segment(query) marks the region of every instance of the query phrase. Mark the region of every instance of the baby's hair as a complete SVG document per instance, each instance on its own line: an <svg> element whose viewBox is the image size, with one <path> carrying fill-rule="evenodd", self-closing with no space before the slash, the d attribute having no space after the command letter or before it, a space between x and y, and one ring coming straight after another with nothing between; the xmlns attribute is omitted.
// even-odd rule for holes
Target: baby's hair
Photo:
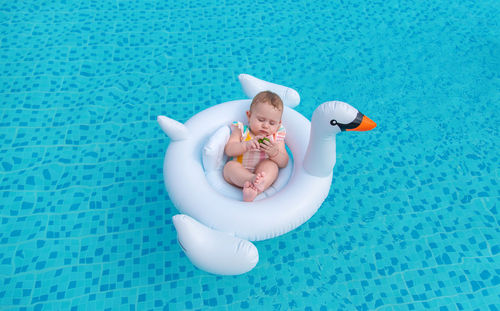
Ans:
<svg viewBox="0 0 500 311"><path fill-rule="evenodd" d="M256 105L260 103L267 103L271 105L275 108L280 111L283 111L283 103L280 97L276 94L270 91L265 91L258 93L253 99L250 107L250 111L252 111L252 108Z"/></svg>

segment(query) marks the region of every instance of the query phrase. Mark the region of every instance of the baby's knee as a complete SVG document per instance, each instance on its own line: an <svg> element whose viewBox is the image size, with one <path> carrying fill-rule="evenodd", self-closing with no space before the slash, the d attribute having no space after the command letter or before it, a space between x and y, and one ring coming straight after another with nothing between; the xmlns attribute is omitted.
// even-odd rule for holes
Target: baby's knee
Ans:
<svg viewBox="0 0 500 311"><path fill-rule="evenodd" d="M267 166L272 167L276 169L279 169L279 167L277 163L269 159L264 160L266 161L266 165L269 165Z"/></svg>
<svg viewBox="0 0 500 311"><path fill-rule="evenodd" d="M266 159L259 163L259 164L257 168L258 171L274 172L278 172L279 168L277 164L273 161L268 159Z"/></svg>
<svg viewBox="0 0 500 311"><path fill-rule="evenodd" d="M241 170L243 167L241 164L241 163L234 161L229 161L224 165L223 170L223 175L226 176L233 174Z"/></svg>
<svg viewBox="0 0 500 311"><path fill-rule="evenodd" d="M231 170L233 166L232 161L227 162L224 166L223 169L224 178L225 176L226 178L226 174L227 175L230 170L231 172Z"/></svg>
<svg viewBox="0 0 500 311"><path fill-rule="evenodd" d="M238 166L239 163L234 161L228 161L224 166L223 170L226 171L226 170L230 170Z"/></svg>
<svg viewBox="0 0 500 311"><path fill-rule="evenodd" d="M230 161L226 163L223 168L223 176L225 180L231 183L231 177L232 173L234 170L234 165L232 162L234 161Z"/></svg>

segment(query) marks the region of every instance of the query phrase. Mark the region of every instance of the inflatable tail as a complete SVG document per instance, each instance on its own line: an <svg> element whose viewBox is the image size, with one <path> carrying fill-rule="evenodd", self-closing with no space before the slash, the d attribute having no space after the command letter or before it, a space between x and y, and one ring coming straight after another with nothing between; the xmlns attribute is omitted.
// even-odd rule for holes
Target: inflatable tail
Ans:
<svg viewBox="0 0 500 311"><path fill-rule="evenodd" d="M238 77L244 92L248 98L252 98L260 92L265 91L271 91L279 95L285 105L291 108L296 107L300 102L300 97L297 91L291 88L269 82L262 80L247 74L240 74Z"/></svg>
<svg viewBox="0 0 500 311"><path fill-rule="evenodd" d="M179 140L183 140L189 137L189 131L184 124L181 123L173 119L163 116L158 116L157 121L164 132L171 140L175 141Z"/></svg>

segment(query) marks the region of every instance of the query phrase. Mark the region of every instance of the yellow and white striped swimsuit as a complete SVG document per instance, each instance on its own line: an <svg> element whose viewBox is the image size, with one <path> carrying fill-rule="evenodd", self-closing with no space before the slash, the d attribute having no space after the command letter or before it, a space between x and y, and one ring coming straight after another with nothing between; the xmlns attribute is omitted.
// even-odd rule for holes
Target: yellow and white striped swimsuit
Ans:
<svg viewBox="0 0 500 311"><path fill-rule="evenodd" d="M232 157L231 160L235 160L240 163L242 163L244 167L253 173L257 165L263 160L268 158L267 154L263 151L255 150L250 150L241 155L236 157ZM249 127L238 121L234 121L231 125L232 131L237 130L241 131L241 141L250 141L253 137L250 132ZM286 131L283 125L281 125L277 132L267 137L272 141L281 141L285 139Z"/></svg>

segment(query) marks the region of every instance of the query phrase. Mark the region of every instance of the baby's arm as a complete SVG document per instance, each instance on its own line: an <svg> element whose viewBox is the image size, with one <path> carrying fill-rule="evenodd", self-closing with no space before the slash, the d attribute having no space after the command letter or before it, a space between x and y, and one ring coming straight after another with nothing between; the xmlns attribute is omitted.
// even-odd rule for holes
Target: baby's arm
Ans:
<svg viewBox="0 0 500 311"><path fill-rule="evenodd" d="M241 141L241 132L237 129L233 130L227 143L224 150L226 155L230 157L238 156L243 154L247 151L253 149L259 149L258 136L249 141Z"/></svg>
<svg viewBox="0 0 500 311"><path fill-rule="evenodd" d="M270 160L271 160L277 164L279 168L285 168L288 163L289 158L288 154L286 150L284 140L283 142L282 140L275 143L267 141L265 141L262 143L264 150L268 155Z"/></svg>

